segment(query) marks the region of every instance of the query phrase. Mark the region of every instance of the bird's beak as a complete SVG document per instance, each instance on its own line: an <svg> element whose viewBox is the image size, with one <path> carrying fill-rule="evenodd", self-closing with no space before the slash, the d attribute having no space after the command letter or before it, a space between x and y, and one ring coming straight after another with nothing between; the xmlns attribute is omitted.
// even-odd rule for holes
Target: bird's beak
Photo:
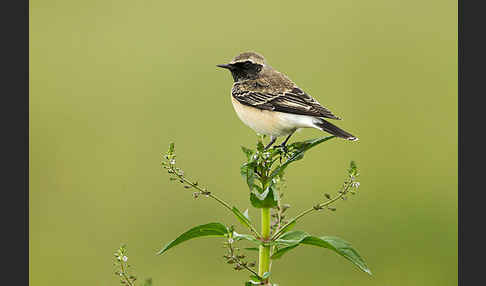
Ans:
<svg viewBox="0 0 486 286"><path fill-rule="evenodd" d="M223 68L231 70L232 68L233 67L229 64L219 64L221 65L217 65L217 67Z"/></svg>

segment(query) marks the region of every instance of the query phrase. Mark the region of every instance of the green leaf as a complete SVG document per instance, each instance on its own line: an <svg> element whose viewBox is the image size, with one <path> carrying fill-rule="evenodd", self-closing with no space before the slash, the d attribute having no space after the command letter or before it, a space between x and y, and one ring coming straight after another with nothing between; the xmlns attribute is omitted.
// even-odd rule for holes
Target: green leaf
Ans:
<svg viewBox="0 0 486 286"><path fill-rule="evenodd" d="M296 220L294 219L292 219L281 231L280 229L280 233L285 233L291 230L296 224Z"/></svg>
<svg viewBox="0 0 486 286"><path fill-rule="evenodd" d="M272 273L268 272L266 272L262 275L262 279L267 279L270 275Z"/></svg>
<svg viewBox="0 0 486 286"><path fill-rule="evenodd" d="M290 246L281 248L277 251L271 256L271 259L278 259L282 257L285 253L295 248L296 247L300 245L298 244L297 244Z"/></svg>
<svg viewBox="0 0 486 286"><path fill-rule="evenodd" d="M264 150L264 146L262 141L260 140L258 140L257 145L256 147L259 152L263 152Z"/></svg>
<svg viewBox="0 0 486 286"><path fill-rule="evenodd" d="M241 146L241 148L243 152L246 156L248 161L249 161L254 152L254 151L250 149L243 146Z"/></svg>
<svg viewBox="0 0 486 286"><path fill-rule="evenodd" d="M256 208L272 208L278 205L278 200L275 193L273 189L273 187L269 187L262 193L261 194L257 192L253 191L250 194L250 201L252 205Z"/></svg>
<svg viewBox="0 0 486 286"><path fill-rule="evenodd" d="M227 227L220 223L207 223L209 224L200 225L193 228L182 234L174 240L170 242L166 245L156 254L160 255L164 253L169 249L181 243L191 239L199 237L208 236L225 237L228 233Z"/></svg>
<svg viewBox="0 0 486 286"><path fill-rule="evenodd" d="M264 280L260 277L256 275L250 275L250 278L255 280L257 281L261 281Z"/></svg>
<svg viewBox="0 0 486 286"><path fill-rule="evenodd" d="M254 170L255 166L255 162L251 162L249 163L245 163L241 166L240 171L241 176L244 178L251 192L255 187L255 183L254 185L255 177L255 172Z"/></svg>
<svg viewBox="0 0 486 286"><path fill-rule="evenodd" d="M259 251L259 248L253 247L249 247L251 248L244 248L245 250L252 251Z"/></svg>
<svg viewBox="0 0 486 286"><path fill-rule="evenodd" d="M257 237L247 234L240 234L236 232L233 232L233 236L232 237L237 241L242 240L246 240L255 243L259 245L261 245L261 241L256 238Z"/></svg>
<svg viewBox="0 0 486 286"><path fill-rule="evenodd" d="M243 214L248 220L249 221L251 222L251 218L250 220L248 209L247 208Z"/></svg>
<svg viewBox="0 0 486 286"><path fill-rule="evenodd" d="M235 206L234 208L233 206L232 211L236 217L240 222L241 224L245 226L249 229L251 230L251 223L247 216L239 211ZM247 215L248 210L247 209L246 213Z"/></svg>
<svg viewBox="0 0 486 286"><path fill-rule="evenodd" d="M324 137L313 139L307 140L303 142L296 142L289 145L288 149L292 151L292 156L288 159L281 165L274 170L269 177L271 179L277 176L283 172L288 166L291 163L302 159L306 151L324 142L336 137L337 136L327 136L329 137Z"/></svg>
<svg viewBox="0 0 486 286"><path fill-rule="evenodd" d="M277 244L286 245L286 247L281 248L272 255L271 259L277 259L282 257L286 253L301 244L311 245L329 249L344 257L355 265L360 269L368 274L372 275L370 270L362 258L356 250L352 248L350 243L340 238L331 236L315 237L301 231L292 231L282 235L279 239L275 240Z"/></svg>
<svg viewBox="0 0 486 286"><path fill-rule="evenodd" d="M290 231L280 236L280 238L276 240L278 242L279 246L280 244L287 245L299 244L303 240L311 235L303 231Z"/></svg>
<svg viewBox="0 0 486 286"><path fill-rule="evenodd" d="M172 155L174 152L175 146L174 142L171 142L169 146L168 153L168 154Z"/></svg>
<svg viewBox="0 0 486 286"><path fill-rule="evenodd" d="M351 161L350 164L350 169L349 167L348 172L349 176L353 177L357 177L359 175L357 167L355 162L353 161Z"/></svg>
<svg viewBox="0 0 486 286"><path fill-rule="evenodd" d="M356 250L352 248L350 243L341 239L341 238L332 236L316 237L311 236L303 240L301 244L305 244L312 245L327 248L332 250L336 252L350 261L357 266L363 271L371 275L372 275L370 270L362 258Z"/></svg>

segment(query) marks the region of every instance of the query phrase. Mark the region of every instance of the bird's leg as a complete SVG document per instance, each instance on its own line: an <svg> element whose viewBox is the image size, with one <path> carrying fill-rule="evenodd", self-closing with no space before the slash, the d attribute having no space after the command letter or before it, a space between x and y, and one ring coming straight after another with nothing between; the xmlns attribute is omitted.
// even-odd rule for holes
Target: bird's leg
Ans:
<svg viewBox="0 0 486 286"><path fill-rule="evenodd" d="M290 138L294 133L295 131L293 132L287 136L285 140L284 140L280 146L283 147L287 146L286 145L286 144Z"/></svg>
<svg viewBox="0 0 486 286"><path fill-rule="evenodd" d="M278 137L271 136L271 140L267 146L265 146L264 150L267 150L270 146L274 144L277 138Z"/></svg>
<svg viewBox="0 0 486 286"><path fill-rule="evenodd" d="M287 153L288 150L287 149L286 144L290 138L295 132L295 129L293 132L289 134L283 142L279 145L277 146L280 147L283 149L284 153Z"/></svg>

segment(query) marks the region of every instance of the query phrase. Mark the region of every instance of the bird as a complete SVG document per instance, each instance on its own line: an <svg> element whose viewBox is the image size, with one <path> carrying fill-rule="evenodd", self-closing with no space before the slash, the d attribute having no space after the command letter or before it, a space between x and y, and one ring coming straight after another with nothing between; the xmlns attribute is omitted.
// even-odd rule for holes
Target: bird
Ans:
<svg viewBox="0 0 486 286"><path fill-rule="evenodd" d="M292 135L300 128L315 128L329 133L337 137L352 141L358 141L357 137L343 130L324 119L342 120L296 85L289 77L270 66L261 54L251 51L241 53L235 57L227 64L220 64L216 66L230 71L234 81L231 91L231 101L237 115L242 122L257 133L270 136L270 142L264 147L265 151L274 144L278 137L288 136L278 147L286 148L286 144Z"/></svg>

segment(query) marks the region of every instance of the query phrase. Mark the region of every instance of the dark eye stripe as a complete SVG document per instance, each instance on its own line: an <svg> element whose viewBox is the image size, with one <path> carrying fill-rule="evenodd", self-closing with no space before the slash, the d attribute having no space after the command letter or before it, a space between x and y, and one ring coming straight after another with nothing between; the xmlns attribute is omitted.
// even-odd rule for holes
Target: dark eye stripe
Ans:
<svg viewBox="0 0 486 286"><path fill-rule="evenodd" d="M246 61L242 62L238 62L234 64L233 65L239 68L250 69L255 69L260 66L262 65L258 64L257 64L250 61Z"/></svg>

